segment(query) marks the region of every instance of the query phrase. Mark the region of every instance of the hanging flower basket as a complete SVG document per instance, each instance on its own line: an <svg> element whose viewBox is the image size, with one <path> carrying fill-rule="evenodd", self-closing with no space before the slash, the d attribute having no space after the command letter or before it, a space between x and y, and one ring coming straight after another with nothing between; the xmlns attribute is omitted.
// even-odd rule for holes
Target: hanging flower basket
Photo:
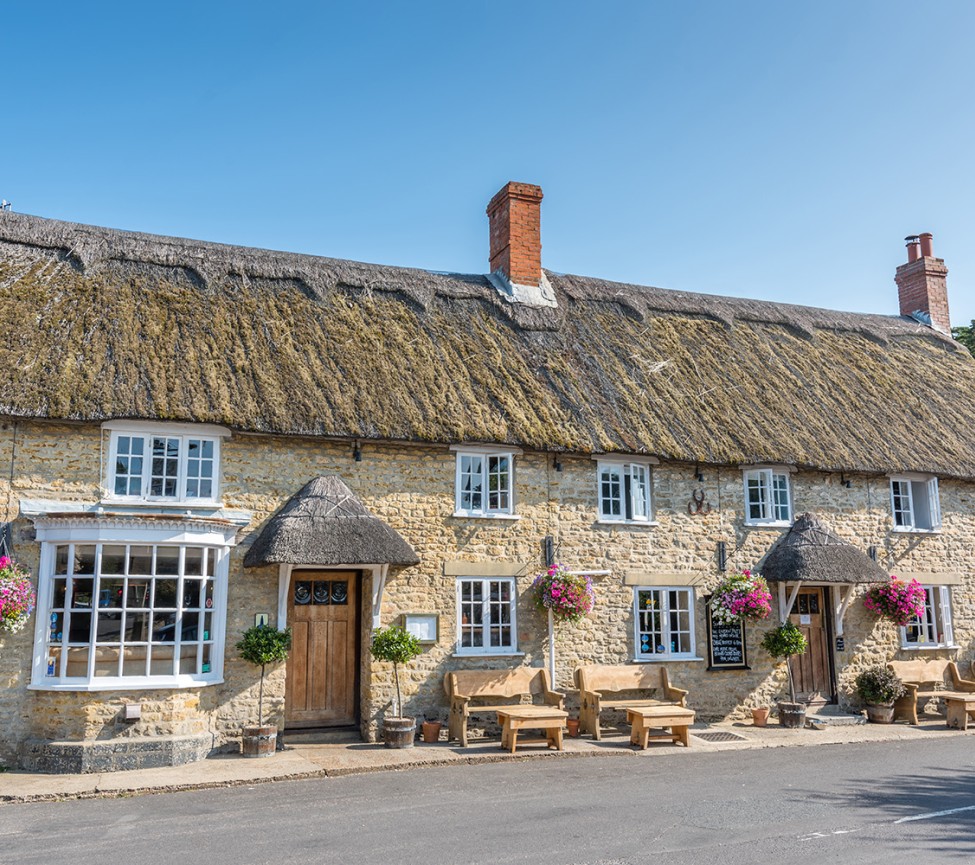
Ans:
<svg viewBox="0 0 975 865"><path fill-rule="evenodd" d="M36 595L30 577L9 556L0 556L0 632L14 633L20 631L26 624L35 607Z"/></svg>
<svg viewBox="0 0 975 865"><path fill-rule="evenodd" d="M570 574L563 564L555 564L535 577L531 587L533 601L540 610L552 612L555 619L564 622L578 622L592 611L595 601L595 592L589 575Z"/></svg>
<svg viewBox="0 0 975 865"><path fill-rule="evenodd" d="M720 623L734 625L744 619L762 620L770 616L772 599L766 580L760 576L754 575L749 569L728 577L715 589L711 599L712 617Z"/></svg>
<svg viewBox="0 0 975 865"><path fill-rule="evenodd" d="M905 626L923 615L926 601L926 592L917 580L913 579L908 583L891 574L890 583L870 588L864 600L864 607L882 618L886 618L898 626Z"/></svg>

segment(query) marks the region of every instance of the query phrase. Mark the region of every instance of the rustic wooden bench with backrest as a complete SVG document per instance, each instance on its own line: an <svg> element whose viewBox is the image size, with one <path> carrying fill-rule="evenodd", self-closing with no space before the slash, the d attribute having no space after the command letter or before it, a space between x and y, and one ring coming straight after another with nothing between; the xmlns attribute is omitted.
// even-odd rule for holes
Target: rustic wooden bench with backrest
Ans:
<svg viewBox="0 0 975 865"><path fill-rule="evenodd" d="M580 731L590 732L597 741L601 738L600 715L604 709L622 709L630 707L664 706L668 705L685 707L688 692L670 685L666 668L657 664L612 666L608 665L588 665L577 668L575 678L580 694ZM629 691L636 696L620 696Z"/></svg>
<svg viewBox="0 0 975 865"><path fill-rule="evenodd" d="M917 704L919 699L924 700L944 696L946 692L975 693L975 681L966 680L961 677L955 662L945 659L919 660L891 660L887 666L902 680L908 692L895 702L894 720L905 719L914 725L918 725Z"/></svg>
<svg viewBox="0 0 975 865"><path fill-rule="evenodd" d="M467 726L469 715L503 710L528 701L534 703L537 698L541 698L543 704L563 710L565 695L550 689L548 674L545 669L523 667L514 669L453 671L445 676L444 684L450 703L448 740L457 739L463 747L468 745Z"/></svg>

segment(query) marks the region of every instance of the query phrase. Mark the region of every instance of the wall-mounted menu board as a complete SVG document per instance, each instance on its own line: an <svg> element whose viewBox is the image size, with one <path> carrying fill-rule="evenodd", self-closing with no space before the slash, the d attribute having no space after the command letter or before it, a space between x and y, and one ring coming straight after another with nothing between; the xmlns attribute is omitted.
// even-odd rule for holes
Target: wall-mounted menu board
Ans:
<svg viewBox="0 0 975 865"><path fill-rule="evenodd" d="M712 618L710 603L708 598L707 611L707 625L709 670L734 669L750 669L747 664L744 629L744 623L740 621L732 625L725 624Z"/></svg>

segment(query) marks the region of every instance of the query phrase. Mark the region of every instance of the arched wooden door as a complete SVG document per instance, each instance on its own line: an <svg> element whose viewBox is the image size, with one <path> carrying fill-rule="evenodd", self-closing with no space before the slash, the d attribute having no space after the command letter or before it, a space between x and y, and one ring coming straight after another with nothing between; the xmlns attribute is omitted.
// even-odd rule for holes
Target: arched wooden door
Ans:
<svg viewBox="0 0 975 865"><path fill-rule="evenodd" d="M800 587L789 618L792 623L797 625L807 640L806 652L791 659L792 668L798 700L815 704L834 702L835 690L830 659L831 624L829 618L829 592L825 587Z"/></svg>
<svg viewBox="0 0 975 865"><path fill-rule="evenodd" d="M359 668L358 611L359 573L352 571L337 571L294 569L291 576L289 620L293 636L292 649L288 663L285 716L286 728L352 725L357 722L357 672Z"/></svg>

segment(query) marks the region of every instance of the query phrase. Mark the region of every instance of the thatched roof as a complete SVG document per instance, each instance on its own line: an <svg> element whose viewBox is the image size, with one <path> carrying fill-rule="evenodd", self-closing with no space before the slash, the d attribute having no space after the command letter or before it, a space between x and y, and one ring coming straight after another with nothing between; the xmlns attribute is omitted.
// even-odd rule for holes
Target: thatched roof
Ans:
<svg viewBox="0 0 975 865"><path fill-rule="evenodd" d="M806 513L799 516L788 532L771 551L758 569L768 582L806 581L849 584L887 582L889 575L864 552L838 536L812 513Z"/></svg>
<svg viewBox="0 0 975 865"><path fill-rule="evenodd" d="M323 476L310 481L283 506L267 523L246 554L243 564L248 567L275 564L326 565L386 564L415 565L420 560L410 545L391 527L368 511L338 476Z"/></svg>
<svg viewBox="0 0 975 865"><path fill-rule="evenodd" d="M6 212L0 214L0 414L95 421L119 417L220 423L244 431L440 443L479 441L579 452L625 451L699 463L730 464L772 461L831 470L927 470L943 476L975 477L975 361L953 341L908 318L842 313L799 306L670 291L547 272L559 308L530 308L503 300L484 276L436 273L100 229Z"/></svg>

